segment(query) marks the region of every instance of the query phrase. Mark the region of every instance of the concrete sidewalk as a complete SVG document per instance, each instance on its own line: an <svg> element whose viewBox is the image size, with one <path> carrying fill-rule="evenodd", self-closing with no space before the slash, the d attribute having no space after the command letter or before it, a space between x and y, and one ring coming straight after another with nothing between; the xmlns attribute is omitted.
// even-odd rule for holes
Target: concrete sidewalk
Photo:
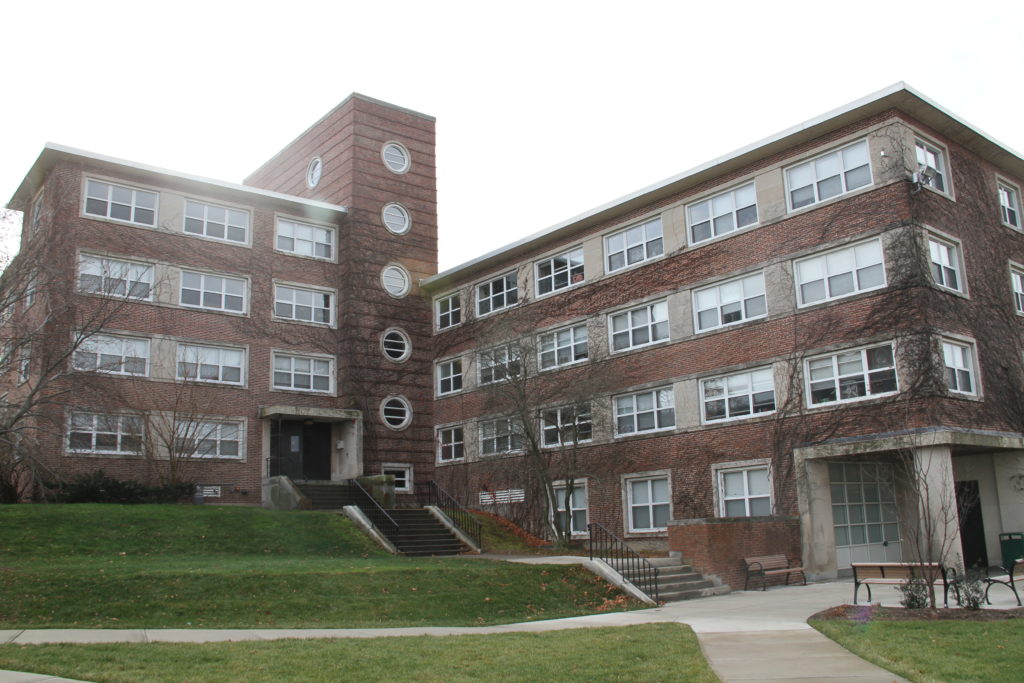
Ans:
<svg viewBox="0 0 1024 683"><path fill-rule="evenodd" d="M692 627L713 670L724 681L899 681L903 679L860 659L811 628L805 620L815 613L832 606L852 603L853 583L847 580L801 586L777 587L764 591L739 591L726 595L679 602L652 609L486 627L420 627L369 629L41 629L0 631L0 644L83 643L115 643L261 641L289 638L370 638L430 635L436 636L542 631L666 622L684 623ZM43 675L0 672L0 683L39 683L66 680ZM872 601L896 607L900 596L893 587L876 587ZM1009 608L1018 606L1010 591L992 591L993 608Z"/></svg>

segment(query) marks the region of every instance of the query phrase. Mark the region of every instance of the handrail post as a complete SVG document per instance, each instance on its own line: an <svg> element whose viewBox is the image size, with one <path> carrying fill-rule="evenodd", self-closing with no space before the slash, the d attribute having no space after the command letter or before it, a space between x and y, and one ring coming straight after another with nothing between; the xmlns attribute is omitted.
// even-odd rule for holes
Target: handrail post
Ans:
<svg viewBox="0 0 1024 683"><path fill-rule="evenodd" d="M618 571L622 578L653 599L655 603L659 602L658 569L635 551L623 540L599 523L591 523L587 526L590 537L590 559L594 559L594 550L596 545L598 557Z"/></svg>

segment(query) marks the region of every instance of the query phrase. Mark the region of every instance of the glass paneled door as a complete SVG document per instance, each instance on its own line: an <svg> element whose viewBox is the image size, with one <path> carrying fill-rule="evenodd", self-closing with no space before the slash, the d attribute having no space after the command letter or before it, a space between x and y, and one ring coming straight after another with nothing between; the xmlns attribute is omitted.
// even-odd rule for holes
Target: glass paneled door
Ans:
<svg viewBox="0 0 1024 683"><path fill-rule="evenodd" d="M864 463L836 462L829 464L832 509L838 569L849 568L851 562L901 561L901 542L892 465L883 463Z"/></svg>

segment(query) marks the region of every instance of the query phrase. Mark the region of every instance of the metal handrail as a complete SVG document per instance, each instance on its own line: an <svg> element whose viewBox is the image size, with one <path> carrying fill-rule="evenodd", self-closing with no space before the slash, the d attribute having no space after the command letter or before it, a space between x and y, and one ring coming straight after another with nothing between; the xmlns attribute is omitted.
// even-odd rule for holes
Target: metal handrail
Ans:
<svg viewBox="0 0 1024 683"><path fill-rule="evenodd" d="M386 536L398 532L400 526L392 517L364 487L355 479L350 479L347 483L361 493L363 501L356 504L370 520L373 524L379 528Z"/></svg>
<svg viewBox="0 0 1024 683"><path fill-rule="evenodd" d="M476 544L477 548L482 548L482 524L475 516L439 485L434 481L428 481L426 485L426 500L424 504L436 506L447 515L452 522Z"/></svg>
<svg viewBox="0 0 1024 683"><path fill-rule="evenodd" d="M612 532L599 523L591 523L587 526L589 534L589 553L591 561L596 557L608 564L622 575L623 579L632 584L639 590L653 599L655 603L659 602L658 583L658 568L641 556Z"/></svg>

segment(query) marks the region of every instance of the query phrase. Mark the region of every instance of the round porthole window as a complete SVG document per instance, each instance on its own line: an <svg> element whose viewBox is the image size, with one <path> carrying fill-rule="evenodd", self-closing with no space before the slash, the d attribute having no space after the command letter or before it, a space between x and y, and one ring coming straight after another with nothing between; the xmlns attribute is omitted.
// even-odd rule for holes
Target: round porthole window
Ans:
<svg viewBox="0 0 1024 683"><path fill-rule="evenodd" d="M380 407L380 412L381 418L387 427L396 430L400 430L406 428L410 423L412 419L412 409L407 399L403 396L390 396L383 400Z"/></svg>
<svg viewBox="0 0 1024 683"><path fill-rule="evenodd" d="M403 297L409 292L411 283L409 274L405 269L397 265L389 265L384 268L381 273L381 282L383 287L391 296L398 297Z"/></svg>
<svg viewBox="0 0 1024 683"><path fill-rule="evenodd" d="M397 203L388 203L382 210L382 219L385 226L390 232L400 235L409 231L411 224L411 219L407 210L401 205Z"/></svg>
<svg viewBox="0 0 1024 683"><path fill-rule="evenodd" d="M311 160L307 169L306 180L307 187L311 189L316 187L320 181L323 169L323 163L321 158L316 157Z"/></svg>
<svg viewBox="0 0 1024 683"><path fill-rule="evenodd" d="M402 362L408 359L411 354L412 348L410 340L405 332L396 328L389 328L382 336L381 341L382 351L386 358L395 362Z"/></svg>
<svg viewBox="0 0 1024 683"><path fill-rule="evenodd" d="M410 166L410 155L407 149L401 144L397 142L388 142L382 148L382 158L385 165L389 170L397 174L402 174L408 171Z"/></svg>

